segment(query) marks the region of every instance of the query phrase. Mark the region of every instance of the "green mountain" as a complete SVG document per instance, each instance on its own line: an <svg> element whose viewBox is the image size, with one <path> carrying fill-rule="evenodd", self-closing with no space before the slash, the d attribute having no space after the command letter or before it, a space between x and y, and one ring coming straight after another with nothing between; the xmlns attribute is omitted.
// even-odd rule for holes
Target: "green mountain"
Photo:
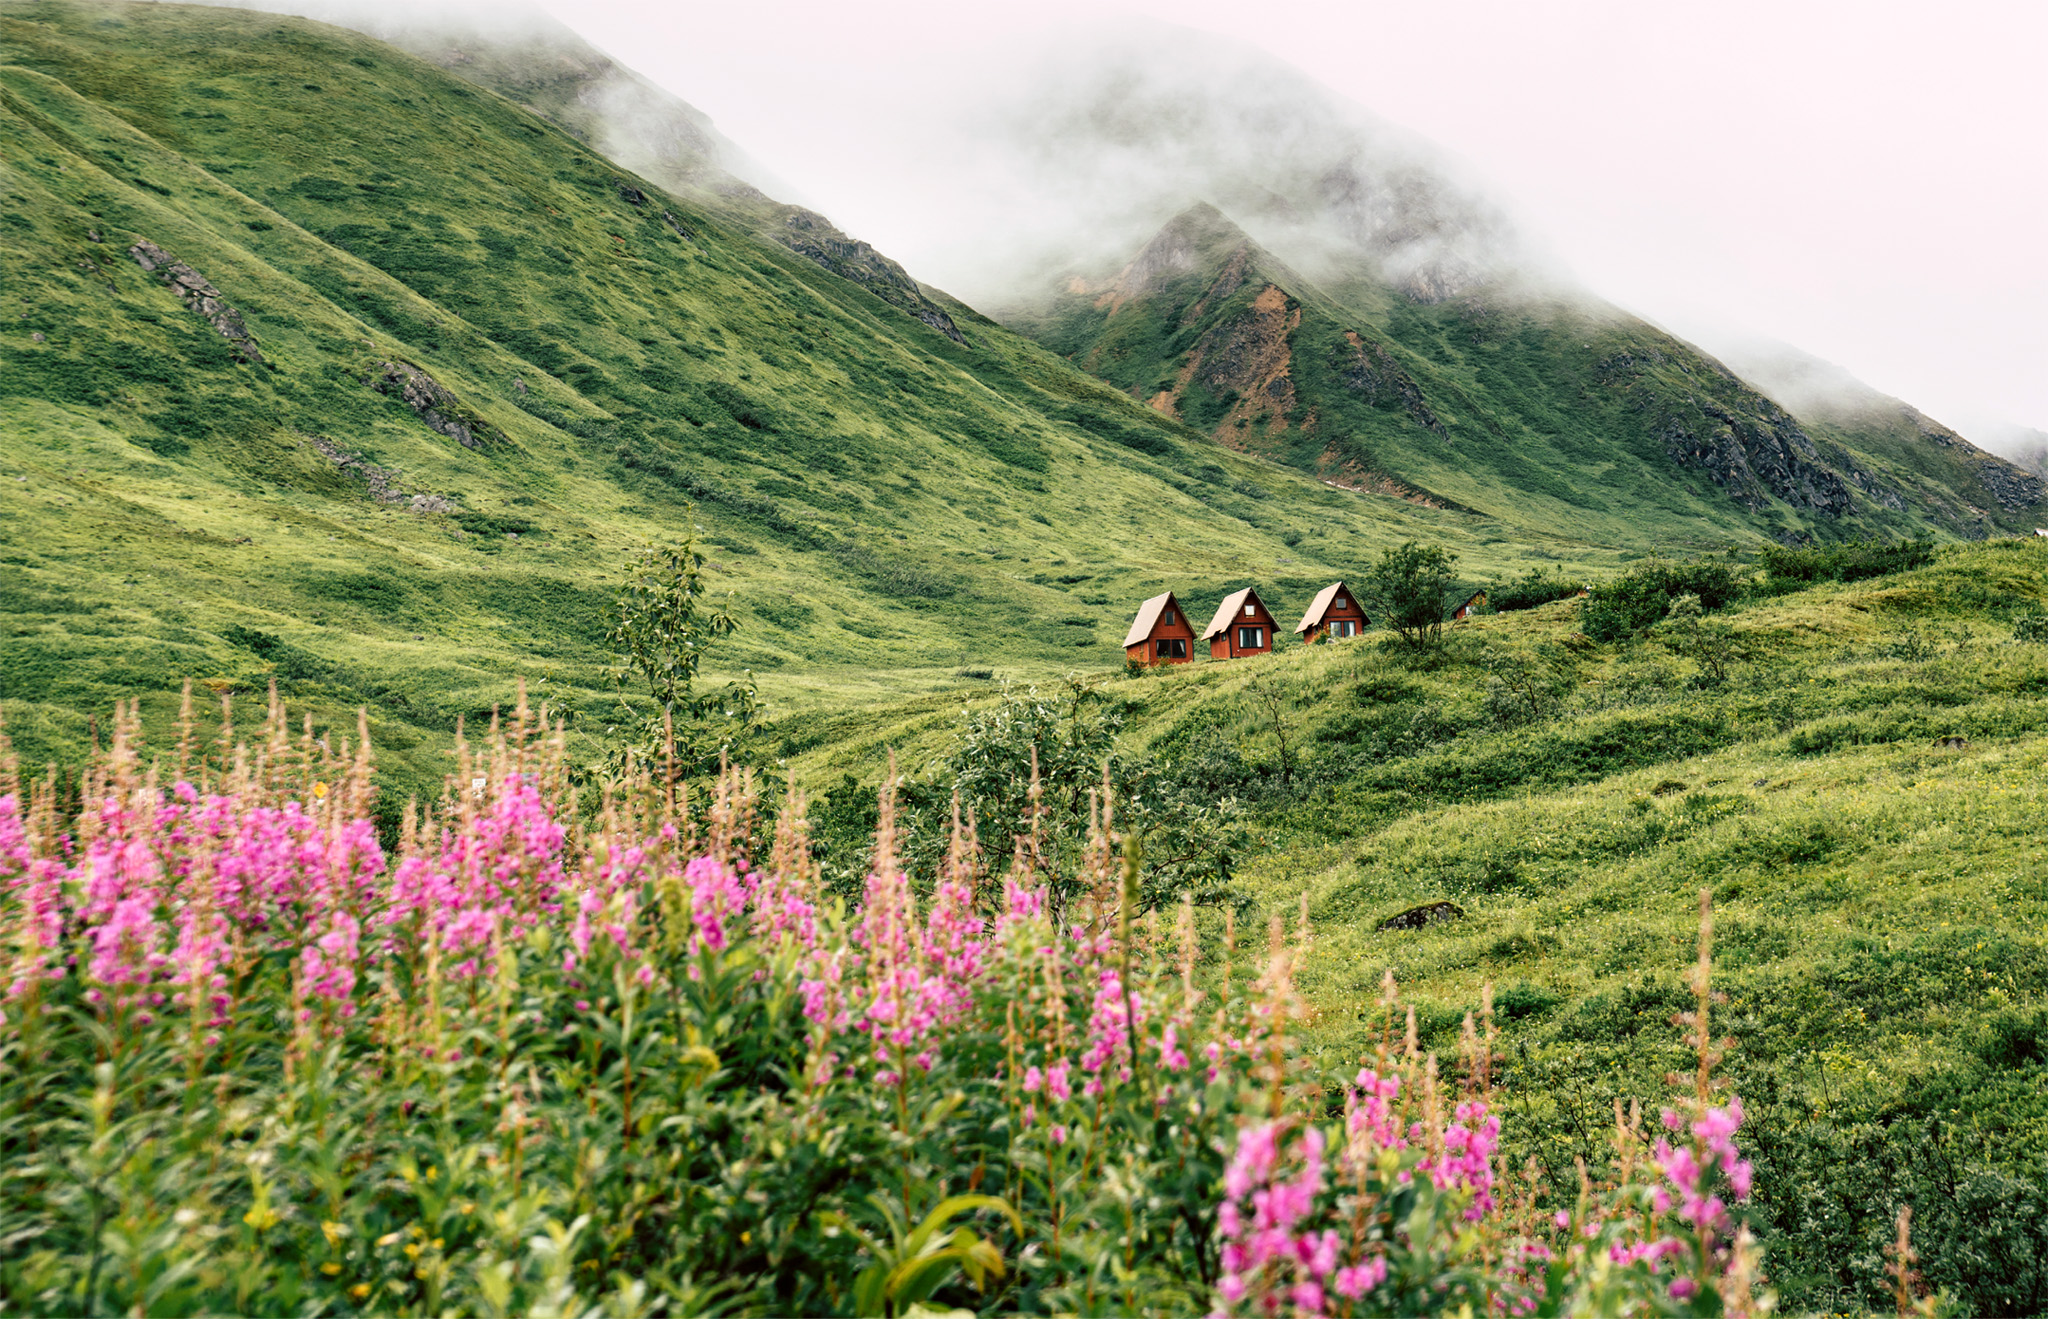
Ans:
<svg viewBox="0 0 2048 1319"><path fill-rule="evenodd" d="M761 168L718 132L708 116L582 40L571 30L539 12L493 15L487 20L429 13L401 20L384 11L366 10L359 15L365 31L532 110L624 168L762 238L774 242L855 283L960 342L965 342L942 303L897 263L867 243L847 235L818 212L775 200L746 179L764 177Z"/></svg>
<svg viewBox="0 0 2048 1319"><path fill-rule="evenodd" d="M1324 249L1314 281L1285 265L1216 208L1202 203L1176 216L1118 272L1103 278L1073 278L1036 305L1007 313L1005 321L1154 408L1242 451L1270 457L1334 483L1620 541L1653 534L1679 540L1764 534L1780 540L1922 534L1971 538L2024 532L2040 521L2048 491L2039 478L1985 452L1897 401L1798 418L1698 349L1614 307L1510 277L1452 278L1439 271L1396 279L1363 248L1339 263Z"/></svg>
<svg viewBox="0 0 2048 1319"><path fill-rule="evenodd" d="M394 782L438 782L454 720L480 717L536 673L593 711L604 693L603 615L627 552L695 525L742 630L714 656L715 680L749 666L782 709L961 684L959 673L1041 676L1122 662L1116 644L1133 603L1169 585L1193 602L1250 581L1284 610L1399 538L1445 540L1482 578L1561 558L1599 572L1617 553L1577 537L1510 535L1505 523L1352 494L1212 443L936 293L961 338L757 232L754 222L620 168L531 110L367 37L299 19L171 4L0 4L0 407L0 693L10 734L30 759L74 750L114 695L171 693L189 675L218 691L259 695L270 679L325 720L367 703Z"/></svg>

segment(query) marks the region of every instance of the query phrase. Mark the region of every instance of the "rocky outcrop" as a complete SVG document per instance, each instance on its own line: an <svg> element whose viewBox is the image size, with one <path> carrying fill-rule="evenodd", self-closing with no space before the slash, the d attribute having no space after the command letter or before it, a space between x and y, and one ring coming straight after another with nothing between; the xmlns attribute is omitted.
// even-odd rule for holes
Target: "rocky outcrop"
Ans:
<svg viewBox="0 0 2048 1319"><path fill-rule="evenodd" d="M378 503L404 506L414 513L446 513L454 506L446 497L427 493L412 493L400 488L400 473L395 469L378 466L321 435L305 435L306 441L326 459L342 471L363 481L369 495Z"/></svg>
<svg viewBox="0 0 2048 1319"><path fill-rule="evenodd" d="M420 368L404 362L387 361L376 364L365 384L380 393L400 398L432 429L459 442L464 448L477 449L489 438L488 427L462 409L456 397Z"/></svg>
<svg viewBox="0 0 2048 1319"><path fill-rule="evenodd" d="M1331 365L1346 388L1378 408L1402 411L1426 429L1448 441L1447 430L1428 404L1418 384L1386 345L1365 338L1355 331L1345 331L1343 344L1333 346Z"/></svg>
<svg viewBox="0 0 2048 1319"><path fill-rule="evenodd" d="M763 234L825 269L861 286L885 302L904 311L959 344L967 342L949 315L926 296L922 289L900 264L878 252L872 245L846 235L821 214L797 206L780 206L780 220Z"/></svg>
<svg viewBox="0 0 2048 1319"><path fill-rule="evenodd" d="M664 210L660 213L666 225L682 239L694 245L699 245L695 236L669 211Z"/></svg>
<svg viewBox="0 0 2048 1319"><path fill-rule="evenodd" d="M2048 498L2048 488L2039 475L2014 462L1994 456L1957 433L1909 405L1899 404L1900 411L1922 438L1941 447L1961 451L1972 463L1981 482L2000 506L2011 513L2034 507Z"/></svg>
<svg viewBox="0 0 2048 1319"><path fill-rule="evenodd" d="M1699 420L1668 416L1661 431L1666 451L1678 466L1700 471L1753 512L1763 510L1769 497L1837 519L1853 507L1849 484L1823 463L1816 444L1783 413L1757 418L1739 414L1710 400L1698 401Z"/></svg>
<svg viewBox="0 0 2048 1319"><path fill-rule="evenodd" d="M1421 929L1437 923L1458 919L1464 916L1464 909L1453 901L1437 901L1412 907L1383 920L1375 927L1377 932Z"/></svg>
<svg viewBox="0 0 2048 1319"><path fill-rule="evenodd" d="M2011 463L1993 458L1979 465L1979 478L2001 506L2010 511L2018 511L2036 506L2048 498L2048 487L2041 478Z"/></svg>
<svg viewBox="0 0 2048 1319"><path fill-rule="evenodd" d="M154 274L177 295L187 309L205 318L220 335L229 342L244 361L260 365L263 361L255 339L245 325L239 312L226 301L215 287L189 265L176 261L148 239L139 239L128 251L145 272Z"/></svg>

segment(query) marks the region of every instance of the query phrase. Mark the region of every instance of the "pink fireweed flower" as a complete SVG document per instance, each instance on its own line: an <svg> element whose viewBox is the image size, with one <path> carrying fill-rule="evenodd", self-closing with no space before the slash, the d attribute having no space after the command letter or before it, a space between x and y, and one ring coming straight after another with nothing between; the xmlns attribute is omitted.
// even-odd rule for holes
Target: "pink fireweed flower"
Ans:
<svg viewBox="0 0 2048 1319"><path fill-rule="evenodd" d="M335 912L331 918L328 931L303 950L302 957L306 987L309 994L338 1004L340 1016L352 1016L356 1008L351 998L357 978L360 924L345 912Z"/></svg>
<svg viewBox="0 0 2048 1319"><path fill-rule="evenodd" d="M1436 1159L1423 1165L1438 1189L1466 1189L1473 1192L1473 1200L1465 1213L1466 1219L1477 1222L1493 1207L1492 1188L1494 1181L1491 1159L1498 1142L1500 1123L1498 1117L1489 1114L1484 1101L1470 1101L1457 1105L1454 1121L1446 1127L1442 1152Z"/></svg>
<svg viewBox="0 0 2048 1319"><path fill-rule="evenodd" d="M762 872L747 877L750 908L750 930L757 937L773 943L792 942L806 951L815 948L818 940L816 895L799 878L771 872Z"/></svg>
<svg viewBox="0 0 2048 1319"><path fill-rule="evenodd" d="M1178 1028L1175 1023L1168 1022L1163 1028L1157 1044L1159 1066L1165 1070L1184 1071L1189 1067L1189 1059L1178 1043Z"/></svg>
<svg viewBox="0 0 2048 1319"><path fill-rule="evenodd" d="M1375 1257L1357 1265L1340 1269L1336 1272L1333 1285L1339 1294L1354 1301L1383 1282L1389 1274L1389 1266L1384 1258Z"/></svg>
<svg viewBox="0 0 2048 1319"><path fill-rule="evenodd" d="M113 992L112 999L117 1004L139 998L138 990L152 981L160 969L170 962L160 950L164 934L154 915L153 903L146 897L127 897L116 900L105 921L90 930L91 957L87 973L88 979ZM103 1000L98 996L89 996L96 1004Z"/></svg>
<svg viewBox="0 0 2048 1319"><path fill-rule="evenodd" d="M1362 1069L1358 1074L1348 1105L1346 1130L1354 1157L1369 1157L1375 1149L1405 1149L1409 1143L1401 1131L1399 1116L1394 1106L1398 1100L1401 1082L1398 1076L1381 1077L1373 1069Z"/></svg>
<svg viewBox="0 0 2048 1319"><path fill-rule="evenodd" d="M723 952L730 944L730 928L746 910L746 887L732 869L710 856L701 856L689 862L684 876L691 893L691 913L694 927L691 939L692 953Z"/></svg>

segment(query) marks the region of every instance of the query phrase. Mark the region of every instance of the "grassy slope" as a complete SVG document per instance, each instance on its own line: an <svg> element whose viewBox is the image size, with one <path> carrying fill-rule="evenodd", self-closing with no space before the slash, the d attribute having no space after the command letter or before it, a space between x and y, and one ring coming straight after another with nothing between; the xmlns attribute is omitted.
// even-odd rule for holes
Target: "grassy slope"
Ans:
<svg viewBox="0 0 2048 1319"><path fill-rule="evenodd" d="M1674 465L1664 435L1674 426L1701 438L1724 429L1708 406L1768 433L1777 408L1693 347L1613 308L1495 294L1422 306L1365 277L1314 284L1263 252L1223 216L1197 209L1167 226L1185 233L1191 264L1129 301L1070 291L1011 323L1140 399L1167 391L1184 419L1233 445L1320 473L1388 476L1430 495L1486 511L1512 511L1517 522L1615 539L1698 546L1730 538L1926 534L1967 537L2028 531L2037 510L2004 508L1977 474L1987 456L1966 443L1934 443L1893 416L1807 426L1825 464L1846 475L1854 469L1895 496L1901 508L1859 493L1846 520L1772 496L1733 498L1703 470ZM1243 364L1247 308L1268 282L1286 291L1301 320L1288 336L1287 399L1230 379ZM1438 425L1408 406L1395 388L1360 389L1347 331L1383 348L1388 360L1365 365L1383 381L1405 372Z"/></svg>
<svg viewBox="0 0 2048 1319"><path fill-rule="evenodd" d="M1747 658L1725 688L1692 690L1692 665L1649 643L1604 648L1576 639L1572 602L1456 625L1440 665L1416 665L1380 637L1288 652L1271 663L1201 664L1100 689L1129 707L1128 750L1168 751L1218 729L1255 768L1238 787L1256 820L1260 854L1242 859L1236 883L1256 904L1248 929L1307 900L1317 939L1302 976L1313 1044L1337 1061L1368 1048L1382 973L1393 970L1433 1046L1448 1049L1486 982L1498 987L1507 1021L1508 1094L1524 1144L1555 1173L1601 1138L1613 1096L1657 1097L1665 1073L1686 1065L1668 1017L1683 1007L1701 887L1716 895L1719 985L1732 996L1718 1023L1738 1040L1731 1073L1777 1139L1765 1184L1781 1280L1810 1305L1845 1303L1867 1284L1893 1205L1854 1161L1893 1125L1944 1122L1960 1156L2036 1171L2047 1152L2048 840L2039 823L2048 802L2048 645L2015 642L2009 620L2048 602L2048 547L2007 540L1949 550L1927 570L1745 605L1729 613ZM885 744L913 771L948 746L959 715L930 702L840 717L837 741L800 762L815 785L848 770L875 779ZM1519 728L1498 728L1483 711L1488 648L1533 652L1546 643L1574 657L1576 693L1562 716ZM1307 788L1279 791L1271 715L1244 690L1261 673L1287 693L1289 734ZM1437 900L1460 904L1463 918L1415 931L1376 932L1387 916ZM1851 1152L1824 1159L1810 1151L1838 1138ZM1933 745L1951 733L1969 738L1961 750Z"/></svg>
<svg viewBox="0 0 2048 1319"><path fill-rule="evenodd" d="M366 700L398 778L432 782L453 720L505 700L517 676L550 671L595 702L607 581L631 545L680 530L689 503L744 627L719 663L754 668L782 707L955 685L959 667L1038 675L1112 663L1131 604L1169 584L1196 602L1250 579L1290 603L1398 537L1446 538L1482 573L1560 557L1598 570L1614 553L1571 538L1505 538L1500 524L1339 493L1171 426L1041 350L956 306L973 347L963 349L847 282L652 191L635 206L617 169L522 109L370 39L300 20L198 7L0 4L0 255L10 312L0 322L0 544L8 563L0 688L10 726L30 759L76 747L88 712L127 692L164 698L187 675L246 692L282 675L294 700L331 715ZM125 254L141 236L193 266L242 312L268 363L252 367ZM425 367L493 437L472 452L363 383L387 359ZM397 489L448 499L445 515L380 502L313 444L393 470ZM269 634L282 644L232 645L231 626Z"/></svg>

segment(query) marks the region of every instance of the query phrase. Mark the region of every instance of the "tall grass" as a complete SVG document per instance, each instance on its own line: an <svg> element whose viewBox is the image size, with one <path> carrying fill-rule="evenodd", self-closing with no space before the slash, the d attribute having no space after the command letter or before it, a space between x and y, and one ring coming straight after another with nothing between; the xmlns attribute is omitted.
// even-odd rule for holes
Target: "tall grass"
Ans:
<svg viewBox="0 0 2048 1319"><path fill-rule="evenodd" d="M290 729L275 699L251 741L180 742L146 761L132 707L89 769L75 810L60 809L55 779L23 786L10 757L0 780L0 869L9 974L0 1044L1 1296L21 1309L113 1313L916 1313L922 1307L1086 1313L1756 1313L1757 1256L1736 1216L1751 1174L1733 1142L1742 1107L1714 1094L1705 929L1692 1017L1699 1073L1658 1129L1618 1112L1611 1169L1584 1175L1574 1203L1544 1207L1498 1164L1491 1009L1468 1023L1454 1067L1423 1053L1388 980L1376 1045L1360 1066L1326 1075L1300 1047L1295 968L1313 932L1274 919L1262 954L1199 945L1192 914L1140 913L1112 802L1099 800L1076 885L1052 887L1029 828L984 906L986 853L963 822L934 874L913 880L897 861L893 802L885 790L873 868L858 908L828 896L811 857L800 796L769 825L748 775L729 772L701 802L642 777L580 802L569 788L559 730L521 703L481 744L462 743L442 799L411 812L388 850L372 826L373 760L365 735L336 745Z"/></svg>

